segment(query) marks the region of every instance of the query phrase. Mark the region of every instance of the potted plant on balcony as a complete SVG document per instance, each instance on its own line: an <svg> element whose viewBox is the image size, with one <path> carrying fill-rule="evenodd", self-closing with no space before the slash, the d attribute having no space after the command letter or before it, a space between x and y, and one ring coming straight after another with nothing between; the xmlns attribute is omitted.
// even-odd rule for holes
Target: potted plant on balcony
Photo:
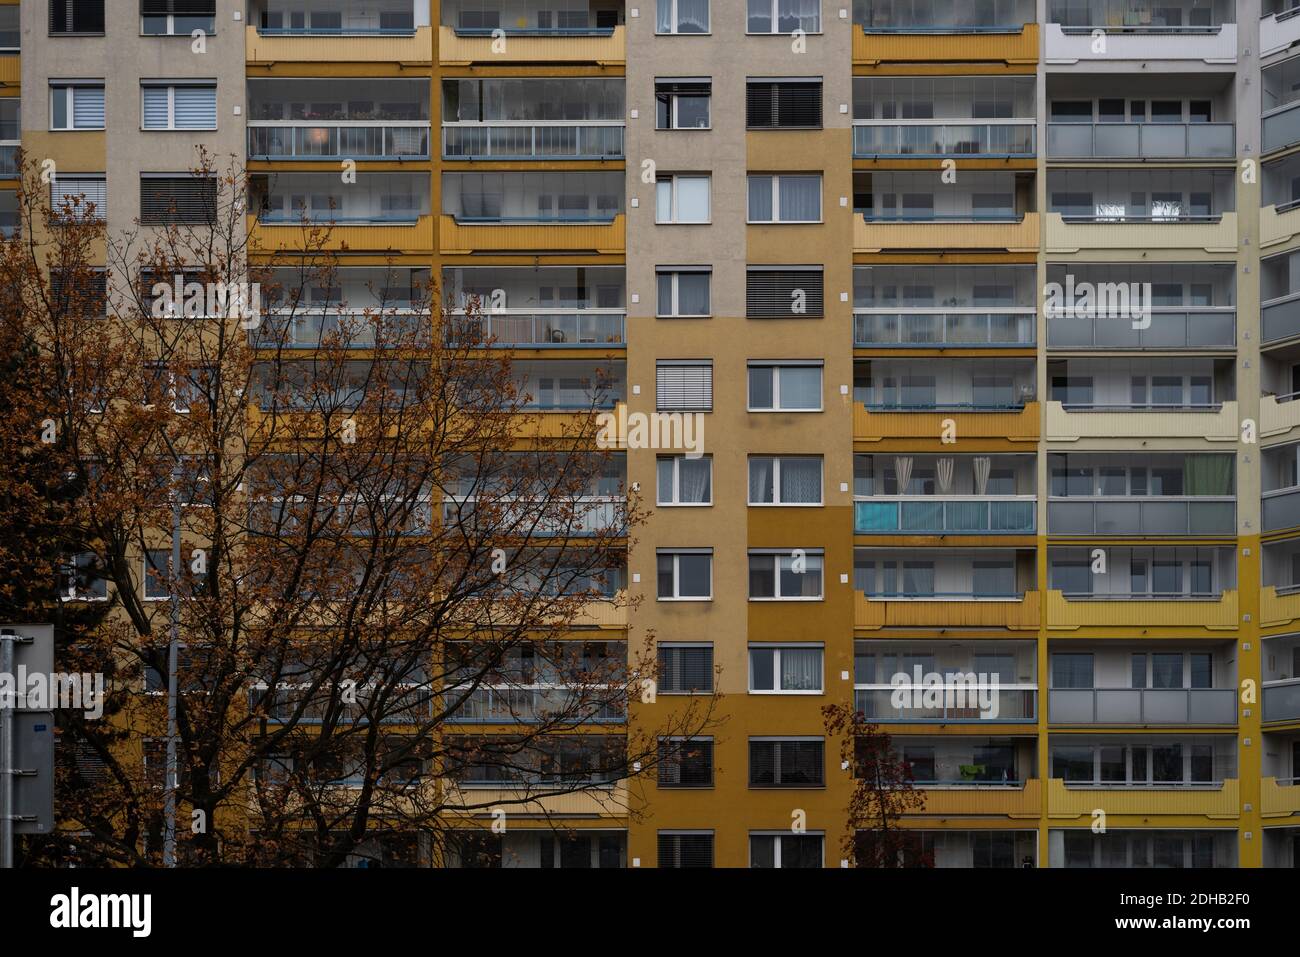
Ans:
<svg viewBox="0 0 1300 957"><path fill-rule="evenodd" d="M963 782L976 782L986 772L986 765L978 764L964 764L959 766Z"/></svg>

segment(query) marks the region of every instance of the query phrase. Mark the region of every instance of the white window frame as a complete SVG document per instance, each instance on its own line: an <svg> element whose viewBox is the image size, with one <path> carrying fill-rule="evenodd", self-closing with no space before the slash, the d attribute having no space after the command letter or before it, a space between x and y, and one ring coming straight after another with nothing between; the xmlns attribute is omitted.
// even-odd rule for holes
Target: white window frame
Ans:
<svg viewBox="0 0 1300 957"><path fill-rule="evenodd" d="M749 5L756 0L747 0L745 10L746 34L752 36L794 36L794 31L787 32L777 29L778 23L779 8L782 0L769 0L772 27L770 31L755 32L749 29ZM819 0L817 7L817 30L803 30L804 35L820 35L824 32L823 13Z"/></svg>
<svg viewBox="0 0 1300 957"><path fill-rule="evenodd" d="M714 577L713 572L713 549L665 548L656 551L656 600L666 602L705 602L713 600ZM698 596L692 595L684 596L680 594L681 579L680 558L684 555L702 555L708 557L709 579L708 595ZM673 560L673 594L669 596L659 596L658 591L658 559L664 555L670 555Z"/></svg>
<svg viewBox="0 0 1300 957"><path fill-rule="evenodd" d="M140 81L140 131L145 132L198 131L217 131L217 83L213 81L191 81L169 80L167 81ZM176 126L176 91L178 87L212 89L214 125L210 126ZM163 89L167 90L168 108L168 120L166 126L146 126L145 98L146 90L154 90Z"/></svg>
<svg viewBox="0 0 1300 957"><path fill-rule="evenodd" d="M820 643L814 644L757 642L749 644L747 652L748 682L748 693L755 695L811 696L820 696L825 694L825 645ZM773 674L775 683L779 683L781 671L780 661L781 653L785 648L802 651L816 650L821 653L821 670L820 687L815 690L784 689L780 688L766 689L755 689L754 682L753 651L758 650L774 650Z"/></svg>
<svg viewBox="0 0 1300 957"><path fill-rule="evenodd" d="M707 463L709 472L709 494L707 500L699 502L680 501L681 462L688 457L682 453L673 455L661 455L656 457L656 506L661 507L681 507L685 508L708 507L713 506L713 480L712 455L704 455L690 461L703 461ZM668 491L671 497L666 500L659 484L659 464L666 460L672 462L672 488Z"/></svg>
<svg viewBox="0 0 1300 957"><path fill-rule="evenodd" d="M824 180L822 173L769 173L767 174L748 174L746 183L747 224L760 225L809 224L822 224L824 215L822 197ZM785 177L814 178L818 181L818 218L813 220L782 218L780 206L780 181ZM771 207L774 218L765 220L754 219L749 206L749 183L756 179L768 179L771 195Z"/></svg>
<svg viewBox="0 0 1300 957"><path fill-rule="evenodd" d="M711 174L683 173L664 173L655 178L655 223L667 225L690 225L695 226L712 225ZM684 220L680 219L678 182L687 179L705 181L708 208L704 219L696 219ZM669 218L662 218L659 199L660 185L666 182L669 184L670 201Z"/></svg>
<svg viewBox="0 0 1300 957"><path fill-rule="evenodd" d="M820 361L764 361L752 361L746 366L747 411L753 413L816 413L824 411L824 364ZM783 368L818 368L821 385L819 392L819 405L815 408L785 408L781 404L780 379ZM750 392L750 373L754 368L773 369L772 386L773 405L769 408L755 407Z"/></svg>
<svg viewBox="0 0 1300 957"><path fill-rule="evenodd" d="M774 860L774 869L784 869L781 860L781 843L780 838L787 836L808 838L815 837L819 838L821 842L821 866L825 867L825 831L812 831L794 832L787 829L778 831L750 831L747 851L749 858L749 867L754 869L752 839L756 837L763 838L771 838L775 840L773 860Z"/></svg>
<svg viewBox="0 0 1300 957"><path fill-rule="evenodd" d="M677 0L656 0L656 5L653 14L655 21L655 36L708 36L712 34L712 0L708 0L706 7L708 14L708 22L705 30L701 33L679 33L678 26L680 20L677 10ZM658 28L658 4L663 2L670 3L672 11L672 28L667 32L660 32Z"/></svg>
<svg viewBox="0 0 1300 957"><path fill-rule="evenodd" d="M141 10L139 21L140 37L178 37L193 38L193 32L180 33L176 32L175 26L176 14L166 14L167 25L166 32L159 33L155 32L146 32L145 27L146 18ZM217 18L214 13L212 29L203 31L205 37L214 36L217 31Z"/></svg>
<svg viewBox="0 0 1300 957"><path fill-rule="evenodd" d="M679 318L712 318L712 267L699 268L683 267L665 267L656 269L656 318L674 319ZM679 279L682 274L704 275L708 277L708 311L704 313L683 313L678 311L678 304L680 300ZM663 302L658 301L658 279L665 275L671 276L672 300L670 304L673 312L663 312Z"/></svg>
<svg viewBox="0 0 1300 957"><path fill-rule="evenodd" d="M85 203L74 206L75 214L69 218L79 222L104 222L107 216L107 196L106 173L78 172L70 172L65 174L55 174L50 180L50 200L52 213L60 217L65 197L85 196L87 201L97 203L92 217ZM79 181L83 184L103 184L102 201L98 197L88 194L85 189L73 190L63 185Z"/></svg>
<svg viewBox="0 0 1300 957"><path fill-rule="evenodd" d="M773 459L773 488L774 500L770 502L755 501L750 499L747 504L751 507L786 507L817 508L824 507L825 493L824 457L819 455L811 455L764 453L756 453L749 456L747 462L747 470L751 467L754 459ZM787 459L815 459L819 465L819 496L817 502L786 502L781 499L781 482L782 462ZM752 483L747 472L747 495L752 492Z"/></svg>
<svg viewBox="0 0 1300 957"><path fill-rule="evenodd" d="M54 132L99 131L106 130L107 97L106 84L101 80L71 81L67 80L51 80L49 84L49 131ZM75 121L75 91L82 88L98 89L104 94L105 108L105 122L98 126L76 126ZM62 95L65 99L66 115L70 126L54 126L54 108L55 98Z"/></svg>
<svg viewBox="0 0 1300 957"><path fill-rule="evenodd" d="M775 559L773 580L774 594L757 596L749 594L747 599L751 602L820 602L825 600L825 556L823 548L798 549L803 551L805 560L809 562L815 558L819 563L817 571L820 583L819 593L814 596L782 596L781 589L782 561L793 562L793 552L797 549L750 549L747 553L746 573L748 578L749 560L758 557L771 557ZM809 567L802 575L811 574L813 570Z"/></svg>

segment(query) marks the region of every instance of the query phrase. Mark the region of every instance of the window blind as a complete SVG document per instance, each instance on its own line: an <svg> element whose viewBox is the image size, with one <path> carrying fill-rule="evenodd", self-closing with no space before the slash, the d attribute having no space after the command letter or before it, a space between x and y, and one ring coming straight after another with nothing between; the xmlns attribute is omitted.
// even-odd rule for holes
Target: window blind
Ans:
<svg viewBox="0 0 1300 957"><path fill-rule="evenodd" d="M746 93L747 127L752 128L820 128L822 124L822 85L820 80L781 81L752 79L747 82Z"/></svg>
<svg viewBox="0 0 1300 957"><path fill-rule="evenodd" d="M81 129L102 128L105 123L105 92L103 87L87 86L74 86L72 90L73 102L73 124L75 128Z"/></svg>
<svg viewBox="0 0 1300 957"><path fill-rule="evenodd" d="M144 16L164 16L169 15L192 16L215 16L216 5L215 0L142 0L141 11Z"/></svg>
<svg viewBox="0 0 1300 957"><path fill-rule="evenodd" d="M749 269L746 276L746 305L748 318L818 318L824 315L823 273L821 269Z"/></svg>
<svg viewBox="0 0 1300 957"><path fill-rule="evenodd" d="M711 361L657 362L656 373L656 408L661 411L711 411L713 399L713 370Z"/></svg>
<svg viewBox="0 0 1300 957"><path fill-rule="evenodd" d="M60 213L66 203L76 208L74 215L84 218L91 216L96 219L103 219L105 215L106 201L106 179L102 176L56 176L51 182L51 206L56 214ZM95 208L92 214L87 207L93 203Z"/></svg>
<svg viewBox="0 0 1300 957"><path fill-rule="evenodd" d="M669 833L659 832L658 837L658 866L662 868L711 868L713 864L714 835L710 833Z"/></svg>
<svg viewBox="0 0 1300 957"><path fill-rule="evenodd" d="M217 185L215 179L208 177L182 176L141 176L141 222L148 225L181 224L205 224L215 217Z"/></svg>
<svg viewBox="0 0 1300 957"><path fill-rule="evenodd" d="M103 33L105 29L105 0L49 0L49 33L53 35L71 33Z"/></svg>
<svg viewBox="0 0 1300 957"><path fill-rule="evenodd" d="M665 693L711 692L713 687L713 648L709 646L661 646L658 650L660 672L658 689Z"/></svg>

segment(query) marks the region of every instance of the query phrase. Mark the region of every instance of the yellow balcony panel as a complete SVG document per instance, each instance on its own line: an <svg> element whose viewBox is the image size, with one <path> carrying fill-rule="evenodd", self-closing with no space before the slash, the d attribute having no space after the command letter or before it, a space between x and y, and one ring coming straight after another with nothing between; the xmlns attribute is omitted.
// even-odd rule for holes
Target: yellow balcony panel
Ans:
<svg viewBox="0 0 1300 957"><path fill-rule="evenodd" d="M1210 631L1230 631L1239 626L1237 591L1224 591L1218 599L1202 600L1116 599L1067 600L1060 591L1052 590L1047 593L1046 618L1048 630L1068 631L1091 627L1137 629L1157 627L1194 628Z"/></svg>
<svg viewBox="0 0 1300 957"><path fill-rule="evenodd" d="M625 593L620 593L614 601L597 601L586 604L574 617L572 624L577 628L598 628L619 629L626 628L628 623L628 610Z"/></svg>
<svg viewBox="0 0 1300 957"><path fill-rule="evenodd" d="M1239 781L1235 779L1225 779L1220 787L1193 788L1187 787L1164 788L1130 787L1105 788L1069 787L1060 779L1049 779L1048 784L1048 817L1065 818L1091 817L1096 808L1104 808L1108 816L1119 815L1153 816L1192 815L1223 819L1236 819L1240 813Z"/></svg>
<svg viewBox="0 0 1300 957"><path fill-rule="evenodd" d="M452 215L440 216L439 247L443 255L464 255L487 252L506 253L543 253L548 252L622 254L625 249L625 216L619 213L611 223L587 224L500 224L458 223Z"/></svg>
<svg viewBox="0 0 1300 957"><path fill-rule="evenodd" d="M414 253L431 253L433 249L434 218L425 214L412 224L340 225L304 226L300 224L260 224L254 216L248 218L251 254L319 248L332 251ZM308 242L313 228L320 228L321 242Z"/></svg>
<svg viewBox="0 0 1300 957"><path fill-rule="evenodd" d="M1300 784L1285 786L1281 785L1276 778L1268 777L1261 780L1260 811L1262 817L1270 818L1300 816Z"/></svg>
<svg viewBox="0 0 1300 957"><path fill-rule="evenodd" d="M1269 395L1262 397L1260 405L1260 439L1268 444L1291 440L1295 438L1290 434L1300 428L1300 401L1277 402L1277 396Z"/></svg>
<svg viewBox="0 0 1300 957"><path fill-rule="evenodd" d="M1028 65L1037 63L1039 29L1037 23L1025 24L1019 32L976 34L941 34L867 33L857 24L853 24L853 64L872 66L885 63L1002 63L1010 65Z"/></svg>
<svg viewBox="0 0 1300 957"><path fill-rule="evenodd" d="M1300 206L1293 206L1280 214L1275 205L1261 207L1259 220L1260 242L1261 249L1272 246L1291 243L1300 232Z"/></svg>
<svg viewBox="0 0 1300 957"><path fill-rule="evenodd" d="M1060 213L1049 212L1045 214L1046 247L1048 254L1074 254L1089 250L1141 252L1155 259L1166 251L1177 252L1235 253L1237 246L1237 217L1235 212L1225 212L1217 222L1199 223L1126 223L1066 222Z"/></svg>
<svg viewBox="0 0 1300 957"><path fill-rule="evenodd" d="M1040 218L1038 213L1026 213L1019 222L868 222L862 215L855 215L853 249L859 253L873 253L892 250L989 250L1012 252L1037 252L1039 245Z"/></svg>
<svg viewBox="0 0 1300 957"><path fill-rule="evenodd" d="M1300 591L1278 596L1276 586L1264 586L1260 592L1260 629L1291 628L1300 618Z"/></svg>
<svg viewBox="0 0 1300 957"><path fill-rule="evenodd" d="M935 628L954 627L973 627L1032 631L1038 629L1040 618L1039 592L1026 592L1020 601L992 600L872 600L859 590L855 595L855 627L866 630L901 627Z"/></svg>
<svg viewBox="0 0 1300 957"><path fill-rule="evenodd" d="M496 42L491 36L459 36L451 26L441 25L438 37L438 57L443 66L467 65L487 62L495 66L510 63L622 65L626 62L625 43L625 27L615 26L611 35L542 36L508 35Z"/></svg>
<svg viewBox="0 0 1300 957"><path fill-rule="evenodd" d="M627 816L628 799L626 786L620 785L568 794L556 794L530 800L527 792L506 788L449 787L445 797L445 808L449 815L461 815L489 819L492 807L500 807L511 817L550 817L617 818ZM471 805L473 810L457 811L461 805ZM541 785L533 790L545 790L546 785Z"/></svg>
<svg viewBox="0 0 1300 957"><path fill-rule="evenodd" d="M932 788L921 789L925 800L924 808L915 814L942 816L987 816L998 815L1013 818L1037 818L1041 815L1042 783L1040 779L1030 779L1021 787L996 787L992 786Z"/></svg>
<svg viewBox="0 0 1300 957"><path fill-rule="evenodd" d="M249 64L298 63L370 63L428 65L433 61L433 32L430 26L419 27L410 35L296 36L263 35L253 25L246 28L246 59Z"/></svg>
<svg viewBox="0 0 1300 957"><path fill-rule="evenodd" d="M1238 404L1234 401L1223 402L1218 410L1201 412L1175 411L1092 411L1084 410L1066 411L1060 402L1048 401L1046 405L1046 441L1051 442L1075 442L1085 439L1134 439L1155 437L1181 439L1199 439L1211 442L1235 443L1239 437Z"/></svg>
<svg viewBox="0 0 1300 957"><path fill-rule="evenodd" d="M605 411L610 411L614 416L616 422L625 420L613 410L574 411L569 410L521 409L512 422L513 436L520 441L547 440L571 438L584 435L590 436L593 443L597 440L599 424L589 420Z"/></svg>
<svg viewBox="0 0 1300 957"><path fill-rule="evenodd" d="M1038 402L1029 402L1020 410L977 412L899 412L871 410L861 403L854 403L854 437L856 441L873 442L888 439L929 440L939 447L945 433L954 434L958 441L975 440L1001 440L1006 443L1030 445L1037 442L1040 434Z"/></svg>
<svg viewBox="0 0 1300 957"><path fill-rule="evenodd" d="M19 55L0 55L0 85L18 87L21 83L21 60Z"/></svg>

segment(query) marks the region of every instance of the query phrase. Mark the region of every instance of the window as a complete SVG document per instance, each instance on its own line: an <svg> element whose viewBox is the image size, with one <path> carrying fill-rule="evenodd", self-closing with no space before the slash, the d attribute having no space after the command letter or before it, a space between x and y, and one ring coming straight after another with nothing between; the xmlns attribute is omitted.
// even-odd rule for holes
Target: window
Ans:
<svg viewBox="0 0 1300 957"><path fill-rule="evenodd" d="M747 32L753 34L790 34L797 30L807 33L821 33L820 0L748 0Z"/></svg>
<svg viewBox="0 0 1300 957"><path fill-rule="evenodd" d="M712 600L712 549L682 549L678 550L660 550L656 553L658 588L657 596L659 600Z"/></svg>
<svg viewBox="0 0 1300 957"><path fill-rule="evenodd" d="M169 548L159 550L146 550L144 559L143 596L146 600L155 600L170 598L170 578L171 552Z"/></svg>
<svg viewBox="0 0 1300 957"><path fill-rule="evenodd" d="M709 868L713 867L714 845L714 836L712 831L660 831L657 835L657 862L659 868ZM660 0L661 5L666 0Z"/></svg>
<svg viewBox="0 0 1300 957"><path fill-rule="evenodd" d="M20 22L20 8L16 5L10 5L0 8L0 52L9 53L19 52L21 43Z"/></svg>
<svg viewBox="0 0 1300 957"><path fill-rule="evenodd" d="M69 35L103 34L105 30L105 0L49 0L49 32L50 36Z"/></svg>
<svg viewBox="0 0 1300 957"><path fill-rule="evenodd" d="M660 456L657 460L657 504L661 506L692 505L712 505L711 489L712 456L703 456L693 459L683 455L671 456Z"/></svg>
<svg viewBox="0 0 1300 957"><path fill-rule="evenodd" d="M823 689L823 665L824 649L820 646L778 646L756 645L749 648L749 692L759 694L820 694Z"/></svg>
<svg viewBox="0 0 1300 957"><path fill-rule="evenodd" d="M107 280L106 271L102 269L92 269L79 273L74 270L51 269L49 275L51 307L55 313L75 318L104 318L107 314Z"/></svg>
<svg viewBox="0 0 1300 957"><path fill-rule="evenodd" d="M155 36L191 36L196 29L210 35L216 32L215 0L141 0L141 34Z"/></svg>
<svg viewBox="0 0 1300 957"><path fill-rule="evenodd" d="M706 317L711 314L710 295L711 270L707 268L676 267L671 269L662 269L656 271L657 291L657 316L661 318Z"/></svg>
<svg viewBox="0 0 1300 957"><path fill-rule="evenodd" d="M217 128L216 83L196 82L197 83L142 84L142 128L146 130L213 130Z"/></svg>
<svg viewBox="0 0 1300 957"><path fill-rule="evenodd" d="M746 274L746 318L821 318L824 314L823 269L819 266L786 268L750 267Z"/></svg>
<svg viewBox="0 0 1300 957"><path fill-rule="evenodd" d="M749 175L748 180L748 222L753 223L816 223L821 221L822 176L818 175L805 175L785 174L781 175Z"/></svg>
<svg viewBox="0 0 1300 957"><path fill-rule="evenodd" d="M1093 655L1088 653L1058 653L1052 655L1052 687L1059 689L1090 689L1094 688L1093 667Z"/></svg>
<svg viewBox="0 0 1300 957"><path fill-rule="evenodd" d="M748 411L822 411L822 363L806 363L777 365L753 363L749 365L749 392Z"/></svg>
<svg viewBox="0 0 1300 957"><path fill-rule="evenodd" d="M821 600L823 587L823 550L796 549L782 552L749 552L749 600Z"/></svg>
<svg viewBox="0 0 1300 957"><path fill-rule="evenodd" d="M50 195L51 209L56 217L76 221L103 221L106 215L106 178L104 174L77 174L64 176L57 175L50 180Z"/></svg>
<svg viewBox="0 0 1300 957"><path fill-rule="evenodd" d="M819 868L823 866L823 850L824 836L820 834L799 834L780 833L776 834L750 834L750 868Z"/></svg>
<svg viewBox="0 0 1300 957"><path fill-rule="evenodd" d="M217 184L215 178L183 175L161 175L141 174L141 222L146 225L189 224L206 224L216 217Z"/></svg>
<svg viewBox="0 0 1300 957"><path fill-rule="evenodd" d="M710 13L709 0L656 0L656 34L704 34L710 32Z"/></svg>
<svg viewBox="0 0 1300 957"><path fill-rule="evenodd" d="M657 782L660 787L713 787L713 738L670 738L660 740L658 745Z"/></svg>
<svg viewBox="0 0 1300 957"><path fill-rule="evenodd" d="M748 783L752 787L820 787L824 785L824 740L820 738L794 738L790 739L750 738L749 743L750 774Z"/></svg>
<svg viewBox="0 0 1300 957"><path fill-rule="evenodd" d="M656 177L656 222L663 224L703 224L710 222L710 177L706 175L665 174Z"/></svg>
<svg viewBox="0 0 1300 957"><path fill-rule="evenodd" d="M711 411L713 394L713 370L711 360L662 360L656 363L656 407L658 411Z"/></svg>
<svg viewBox="0 0 1300 957"><path fill-rule="evenodd" d="M748 78L746 89L746 127L754 129L822 128L822 78Z"/></svg>
<svg viewBox="0 0 1300 957"><path fill-rule="evenodd" d="M714 685L713 646L709 643L660 643L657 648L659 673L656 691L661 694L711 693Z"/></svg>
<svg viewBox="0 0 1300 957"><path fill-rule="evenodd" d="M707 78L672 78L655 80L656 105L656 130L702 130L710 128L711 80Z"/></svg>
<svg viewBox="0 0 1300 957"><path fill-rule="evenodd" d="M93 81L50 83L50 129L55 131L66 130L103 130L105 125L105 91L102 79Z"/></svg>
<svg viewBox="0 0 1300 957"><path fill-rule="evenodd" d="M104 563L94 552L82 552L70 559L65 567L66 598L72 600L103 600L108 598L107 579L104 574Z"/></svg>
<svg viewBox="0 0 1300 957"><path fill-rule="evenodd" d="M749 461L749 505L822 505L822 458L818 456L750 456Z"/></svg>

